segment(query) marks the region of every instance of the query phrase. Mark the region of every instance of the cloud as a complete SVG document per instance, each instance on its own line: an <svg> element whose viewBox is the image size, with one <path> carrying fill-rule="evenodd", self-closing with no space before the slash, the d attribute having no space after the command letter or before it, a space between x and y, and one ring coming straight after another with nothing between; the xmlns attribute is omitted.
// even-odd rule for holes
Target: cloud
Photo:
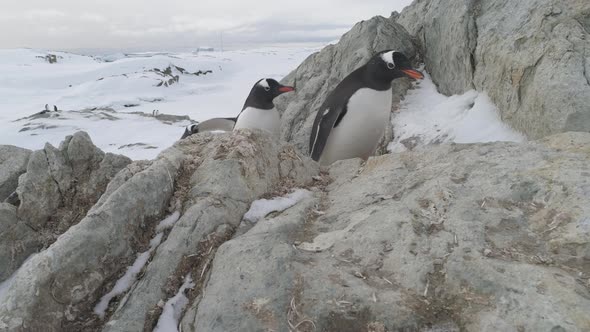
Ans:
<svg viewBox="0 0 590 332"><path fill-rule="evenodd" d="M21 16L25 19L30 20L43 20L60 19L66 17L66 15L64 12L52 9L40 9L36 10L32 10L24 12L25 13Z"/></svg>
<svg viewBox="0 0 590 332"><path fill-rule="evenodd" d="M78 18L82 21L85 21L98 23L102 23L106 21L106 18L103 16L95 14L89 13L84 13Z"/></svg>
<svg viewBox="0 0 590 332"><path fill-rule="evenodd" d="M225 38L228 42L237 44L245 40L256 43L289 42L318 41L329 41L339 37L350 29L351 25L347 24L329 23L305 23L293 21L285 21L273 19L265 19L241 27L237 29L228 30L224 34Z"/></svg>
<svg viewBox="0 0 590 332"><path fill-rule="evenodd" d="M356 22L377 15L389 16L392 10L400 10L412 0L366 0L360 3L356 0L306 0L288 1L266 0L218 0L214 1L158 0L102 0L93 2L74 0L51 0L52 8L47 8L46 0L8 1L0 14L0 30L12 32L0 34L0 48L25 47L60 49L87 48L115 48L144 47L149 48L194 47L204 44L217 44L221 33L226 44L263 43L302 41L327 41L337 39Z"/></svg>
<svg viewBox="0 0 590 332"><path fill-rule="evenodd" d="M255 22L255 19L251 18L247 20L240 21L217 17L210 17L198 18L186 16L176 16L171 18L171 25L174 32L191 32L202 33L220 31L229 31L240 28L242 26L251 22Z"/></svg>

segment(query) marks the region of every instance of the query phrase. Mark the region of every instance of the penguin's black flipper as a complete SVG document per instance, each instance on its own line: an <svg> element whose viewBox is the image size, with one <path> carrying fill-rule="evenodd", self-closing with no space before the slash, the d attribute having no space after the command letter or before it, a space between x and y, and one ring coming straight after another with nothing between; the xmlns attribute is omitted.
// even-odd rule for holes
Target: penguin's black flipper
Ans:
<svg viewBox="0 0 590 332"><path fill-rule="evenodd" d="M346 113L346 105L341 105L336 107L328 108L322 106L316 116L312 129L309 151L311 158L318 162L324 149L324 148L331 131L340 121Z"/></svg>
<svg viewBox="0 0 590 332"><path fill-rule="evenodd" d="M335 87L333 91L329 94L317 113L312 129L310 140L309 152L313 160L319 161L332 129L338 126L348 111L347 107L349 99L358 90L363 87L363 75L366 65L355 70Z"/></svg>

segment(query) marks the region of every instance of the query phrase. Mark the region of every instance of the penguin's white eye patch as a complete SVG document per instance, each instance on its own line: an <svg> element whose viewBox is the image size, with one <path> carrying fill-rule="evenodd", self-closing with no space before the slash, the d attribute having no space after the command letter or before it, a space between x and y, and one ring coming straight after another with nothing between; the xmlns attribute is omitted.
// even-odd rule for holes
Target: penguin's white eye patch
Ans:
<svg viewBox="0 0 590 332"><path fill-rule="evenodd" d="M267 80L265 79L263 79L257 84L264 88L265 91L270 91L270 87Z"/></svg>
<svg viewBox="0 0 590 332"><path fill-rule="evenodd" d="M381 57L383 61L384 61L389 69L394 69L395 67L395 63L393 59L393 53L396 51L391 51L381 54Z"/></svg>

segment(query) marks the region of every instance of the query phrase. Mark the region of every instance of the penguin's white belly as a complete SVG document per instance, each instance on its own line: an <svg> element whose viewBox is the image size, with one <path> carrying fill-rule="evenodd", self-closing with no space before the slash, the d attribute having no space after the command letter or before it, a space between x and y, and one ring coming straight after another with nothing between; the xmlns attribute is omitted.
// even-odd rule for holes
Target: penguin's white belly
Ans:
<svg viewBox="0 0 590 332"><path fill-rule="evenodd" d="M354 93L349 100L346 113L337 127L332 129L321 156L320 161L321 165L328 165L338 160L348 159L357 157L365 159L373 155L379 142L383 135L390 120L391 107L392 103L392 90L380 91L367 88L363 88Z"/></svg>
<svg viewBox="0 0 590 332"><path fill-rule="evenodd" d="M253 129L259 129L264 130L278 136L280 129L280 116L277 110L274 108L270 110L259 109L251 107L248 107L242 111L237 120L234 129L246 128Z"/></svg>

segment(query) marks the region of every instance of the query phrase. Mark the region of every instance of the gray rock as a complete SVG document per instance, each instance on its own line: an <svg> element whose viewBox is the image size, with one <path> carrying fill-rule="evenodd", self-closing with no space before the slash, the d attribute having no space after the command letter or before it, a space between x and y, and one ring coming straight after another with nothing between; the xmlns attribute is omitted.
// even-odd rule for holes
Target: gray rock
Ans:
<svg viewBox="0 0 590 332"><path fill-rule="evenodd" d="M104 203L109 197L112 194L120 187L124 184L136 174L143 171L153 164L152 162L140 161L136 161L130 164L129 164L116 174L113 178L108 184L103 194L93 207L92 207L88 213L91 213L91 211L98 208L104 204ZM108 159L109 154L105 155Z"/></svg>
<svg viewBox="0 0 590 332"><path fill-rule="evenodd" d="M547 135L568 131L590 131L590 70L590 2L583 0L575 0L566 2L555 0L514 1L505 0L483 1L471 0L465 1L417 0L393 20L402 25L420 41L427 69L441 92L447 94L457 94L473 88L487 92L500 111L502 119L531 138L539 138Z"/></svg>
<svg viewBox="0 0 590 332"><path fill-rule="evenodd" d="M164 303L177 292L186 274L192 277L196 286L185 293L190 302L181 317L182 331L276 330L359 331L413 330L432 331L558 330L583 331L590 329L590 188L590 133L567 133L523 144L499 143L427 146L399 154L374 157L365 162L358 160L339 161L320 174L317 164L298 154L292 145L276 142L262 132L244 130L225 134L199 133L175 144L152 161L129 164L109 183L102 197L78 224L68 229L48 249L33 256L11 278L0 302L0 330L89 331L149 331L156 325ZM181 211L180 220L167 232L128 292L113 299L104 321L91 312L100 297L109 290L155 234L156 223L172 211ZM242 217L255 198L280 195L294 187L307 187L315 194L281 213L270 214L250 228L240 226ZM0 204L0 226L9 231L22 224L15 219L15 206ZM0 258L2 265L11 262Z"/></svg>
<svg viewBox="0 0 590 332"><path fill-rule="evenodd" d="M301 330L334 331L387 331L406 330L439 331L553 330L584 331L590 329L590 320L586 314L590 308L590 148L590 134L568 133L525 144L501 143L432 146L405 153L371 158L359 169L357 160L335 163L330 169L330 177L354 175L347 181L334 182L317 193L317 198L302 202L281 214L261 221L246 233L222 245L216 255L208 282L182 320L182 331L248 331L285 330L298 325Z"/></svg>
<svg viewBox="0 0 590 332"><path fill-rule="evenodd" d="M151 117L156 119L164 123L168 124L172 124L185 121L192 121L190 117L186 115L176 115L160 113L156 111L152 112L154 113L136 112L130 112L130 114L133 114L138 115L144 117Z"/></svg>
<svg viewBox="0 0 590 332"><path fill-rule="evenodd" d="M96 169L100 162L104 160L105 153L103 152L93 144L88 134L84 132L78 132L70 138L63 142L60 148L66 155L72 170L72 176L77 179L84 177Z"/></svg>
<svg viewBox="0 0 590 332"><path fill-rule="evenodd" d="M194 135L177 143L177 147L189 154L198 153L199 159L197 168L190 177L189 190L186 201L181 203L185 211L170 233L167 239L158 249L152 261L146 269L144 277L125 298L125 304L118 307L103 331L141 331L145 328L150 329L157 323L158 316L154 313L157 303L165 300L172 295L166 293L171 284L178 283L193 268L193 280L198 282L204 277L203 273L209 266L218 246L231 236L240 223L243 215L248 209L251 202L259 196L271 191L284 182L294 185L304 185L311 182L313 177L318 171L318 167L308 158L296 156L292 146L275 144L271 137L261 132L240 131L235 133L216 136L206 135ZM213 136L217 139L208 142Z"/></svg>
<svg viewBox="0 0 590 332"><path fill-rule="evenodd" d="M37 231L49 226L58 229L58 234L81 219L86 212L100 197L105 190L108 183L120 170L132 161L128 158L120 155L106 154L94 145L86 132L79 132L66 138L60 145L59 150L47 143L43 150L36 151L32 154L27 167L27 171L19 181L17 192L21 202L18 211L18 218Z"/></svg>
<svg viewBox="0 0 590 332"><path fill-rule="evenodd" d="M316 113L329 92L344 78L353 71L367 62L373 54L385 49L395 49L404 53L410 58L416 57L417 52L410 36L400 25L382 17L378 16L367 21L363 21L355 25L352 30L344 35L336 45L329 45L319 52L308 57L301 65L282 80L283 84L296 86L296 93L284 95L276 99L277 109L282 112L281 125L281 138L292 143L302 152L308 153L310 132ZM394 104L392 110L396 108L400 98L410 86L409 78L395 80L393 84L394 97ZM391 139L392 131L389 127L386 137L388 143Z"/></svg>
<svg viewBox="0 0 590 332"><path fill-rule="evenodd" d="M14 146L0 145L0 202L4 201L7 198L16 190L18 183L18 177L25 172L28 161L31 151L26 149L20 148Z"/></svg>
<svg viewBox="0 0 590 332"><path fill-rule="evenodd" d="M304 226L307 213L313 208L316 199L307 199L275 218L260 221L247 233L222 245L219 249L213 262L213 268L207 286L199 303L192 310L197 313L191 316L186 315L182 323L182 331L188 331L285 331L289 330L286 315L291 301L299 290L293 288L297 282L297 273L295 269L297 251L291 244Z"/></svg>
<svg viewBox="0 0 590 332"><path fill-rule="evenodd" d="M195 280L201 282L219 245L231 236L239 224L251 201L262 195L291 186L309 184L320 168L308 158L296 154L293 146L275 143L271 137L261 132L238 131L222 135L208 134L193 135L161 153L155 161L134 163L125 167L108 186L103 196L78 224L70 228L47 249L34 256L15 273L0 304L0 330L24 329L51 331L70 330L141 331L154 325L160 312L157 304L173 295L181 279L190 272ZM142 273L142 279L123 297L115 299L118 304L111 307L106 320L99 319L92 311L98 299L112 288L115 282L133 261L138 253L145 251L157 223L166 214L179 209L182 215L171 231L166 233L163 241ZM87 145L79 155L94 156ZM87 172L75 173L81 167L72 167L72 173L83 177ZM75 137L67 141L63 146L74 147Z"/></svg>
<svg viewBox="0 0 590 332"><path fill-rule="evenodd" d="M409 33L419 41L422 55L428 72L437 84L440 92L447 95L459 94L474 88L472 80L475 65L471 56L477 45L477 29L473 15L474 7L478 1L445 1L417 0L403 10L399 16L393 16L392 20L405 27ZM436 7L435 11L432 7Z"/></svg>
<svg viewBox="0 0 590 332"><path fill-rule="evenodd" d="M0 274L0 281L5 280L19 267L30 254L47 247L62 233L81 220L93 204L98 201L111 179L123 168L132 161L128 158L120 155L106 154L92 144L89 136L82 131L64 139L59 149L47 144L44 149L33 152L27 165L26 172L20 177L17 192L20 203L17 210L18 223L7 228L0 238L0 263L8 262Z"/></svg>
<svg viewBox="0 0 590 332"><path fill-rule="evenodd" d="M0 330L14 330L20 328L27 330L62 331L62 325L78 315L82 307L91 312L93 303L99 295L100 287L107 279L116 277L120 270L135 255L133 247L141 244L147 228L162 215L173 193L175 176L180 169L184 155L175 149L170 149L145 170L138 173L111 193L99 208L94 209L79 223L62 234L50 248L36 255L17 271L0 305Z"/></svg>
<svg viewBox="0 0 590 332"><path fill-rule="evenodd" d="M0 234L2 234L7 229L17 223L16 214L16 207L6 203L0 203Z"/></svg>
<svg viewBox="0 0 590 332"><path fill-rule="evenodd" d="M51 173L46 150L54 151L57 150L48 144L44 150L38 150L33 152L30 157L27 167L27 173L22 176L19 180L19 185L17 189L17 193L21 202L18 211L18 217L34 229L38 230L42 228L50 217L55 213L61 202L60 186ZM54 159L53 166L59 168ZM62 161L62 158L56 160ZM65 168L64 164L60 165Z"/></svg>
<svg viewBox="0 0 590 332"><path fill-rule="evenodd" d="M11 274L15 271L28 256L37 251L40 245L39 235L24 223L18 221L16 213L16 207L7 203L0 203L0 265L3 269L0 269L0 282L9 278Z"/></svg>

